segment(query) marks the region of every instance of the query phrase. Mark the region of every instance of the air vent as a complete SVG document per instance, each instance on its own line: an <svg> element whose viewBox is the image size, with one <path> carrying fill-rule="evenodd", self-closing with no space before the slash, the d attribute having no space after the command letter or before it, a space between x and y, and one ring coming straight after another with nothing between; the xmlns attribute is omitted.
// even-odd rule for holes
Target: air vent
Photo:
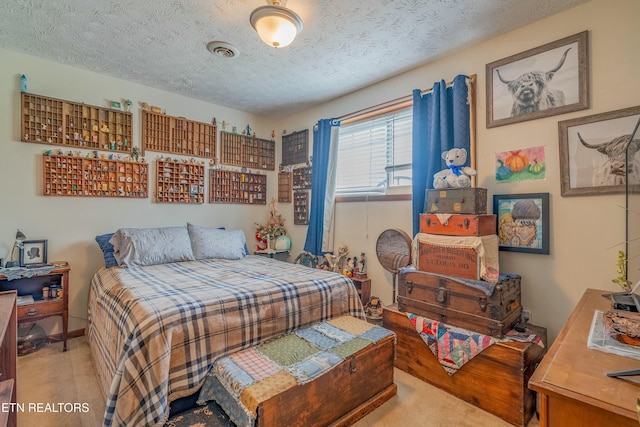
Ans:
<svg viewBox="0 0 640 427"><path fill-rule="evenodd" d="M222 57L231 58L235 57L239 55L238 49L234 46L228 43L219 41L212 41L207 44L207 48L210 52L216 56Z"/></svg>

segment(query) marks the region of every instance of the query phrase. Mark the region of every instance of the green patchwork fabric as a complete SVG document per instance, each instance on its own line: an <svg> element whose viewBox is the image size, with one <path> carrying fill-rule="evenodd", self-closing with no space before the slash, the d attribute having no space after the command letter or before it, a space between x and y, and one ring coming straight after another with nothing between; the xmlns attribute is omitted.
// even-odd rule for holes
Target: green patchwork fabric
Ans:
<svg viewBox="0 0 640 427"><path fill-rule="evenodd" d="M327 350L344 358L345 358L357 352L371 344L371 341L357 337L356 338L341 344L329 350Z"/></svg>
<svg viewBox="0 0 640 427"><path fill-rule="evenodd" d="M319 348L313 345L308 341L294 334L290 334L259 345L257 349L266 356L276 363L283 366L289 366L299 362L311 355L319 351Z"/></svg>

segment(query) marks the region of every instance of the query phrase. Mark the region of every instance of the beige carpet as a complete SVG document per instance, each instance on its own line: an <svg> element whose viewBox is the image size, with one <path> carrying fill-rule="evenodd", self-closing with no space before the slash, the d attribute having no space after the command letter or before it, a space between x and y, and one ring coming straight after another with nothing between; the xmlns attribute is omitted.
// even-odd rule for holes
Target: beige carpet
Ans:
<svg viewBox="0 0 640 427"><path fill-rule="evenodd" d="M88 346L84 337L68 340L68 352L62 352L62 343L48 344L36 352L18 358L18 402L24 404L25 412L18 414L18 427L97 427L101 425L105 405L96 380ZM374 426L379 427L413 426L428 427L508 427L510 424L493 415L448 394L396 368L395 378L399 394L354 425L358 427ZM535 415L527 427L538 427L538 422ZM78 404L74 412L73 403Z"/></svg>

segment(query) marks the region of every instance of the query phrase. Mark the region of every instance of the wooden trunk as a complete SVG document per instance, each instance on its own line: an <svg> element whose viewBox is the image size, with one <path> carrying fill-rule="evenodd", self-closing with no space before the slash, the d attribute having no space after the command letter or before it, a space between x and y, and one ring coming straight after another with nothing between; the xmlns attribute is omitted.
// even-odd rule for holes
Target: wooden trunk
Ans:
<svg viewBox="0 0 640 427"><path fill-rule="evenodd" d="M421 338L408 318L393 305L385 307L383 314L383 323L385 327L395 332L397 336L395 367L404 371L484 410L491 413L516 426L525 426L535 412L535 393L527 388L527 384L537 364L543 357L546 350L537 344L518 342L500 342L489 347L463 366L457 373L449 376ZM546 328L528 325L529 329L541 337L546 347Z"/></svg>
<svg viewBox="0 0 640 427"><path fill-rule="evenodd" d="M478 215L452 214L443 224L437 214L426 214L420 214L420 232L423 233L443 235L468 236L480 236L496 234L497 226L497 215Z"/></svg>
<svg viewBox="0 0 640 427"><path fill-rule="evenodd" d="M467 281L452 277L446 277L421 271L404 271L400 272L398 280L398 306L400 311L414 313L427 318L499 338L519 322L522 310L521 303L521 276L502 274L491 295L486 295L490 290L489 283L477 281Z"/></svg>
<svg viewBox="0 0 640 427"><path fill-rule="evenodd" d="M296 386L267 400L259 405L257 411L256 427L289 426L321 427L326 426L338 427L351 425L381 405L397 393L397 387L393 381L394 356L395 352L393 336L389 336L375 344L371 344L353 355L326 373L308 383Z"/></svg>
<svg viewBox="0 0 640 427"><path fill-rule="evenodd" d="M468 214L487 214L487 189L483 188L456 188L447 190L430 189L426 190L427 201L426 206L428 213L445 213Z"/></svg>

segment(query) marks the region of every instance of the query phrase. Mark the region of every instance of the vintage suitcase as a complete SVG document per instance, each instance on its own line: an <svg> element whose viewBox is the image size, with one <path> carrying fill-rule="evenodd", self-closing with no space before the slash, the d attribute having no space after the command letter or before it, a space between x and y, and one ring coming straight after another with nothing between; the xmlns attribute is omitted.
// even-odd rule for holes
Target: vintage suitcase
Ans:
<svg viewBox="0 0 640 427"><path fill-rule="evenodd" d="M491 215L445 214L440 213L426 213L420 215L420 232L424 233L444 235L471 236L480 236L496 234L497 230L497 215Z"/></svg>
<svg viewBox="0 0 640 427"><path fill-rule="evenodd" d="M446 213L469 214L487 214L487 189L483 188L453 188L451 189L426 189L426 209L427 213Z"/></svg>
<svg viewBox="0 0 640 427"><path fill-rule="evenodd" d="M398 281L398 307L401 311L414 313L427 318L499 338L520 321L522 311L521 300L521 276L513 274L501 274L497 285L482 281L464 280L460 278L444 276L411 269L400 270Z"/></svg>
<svg viewBox="0 0 640 427"><path fill-rule="evenodd" d="M399 311L395 305L384 307L383 314L383 326L395 332L397 337L395 367L435 386L463 400L497 416L515 426L525 427L536 411L536 393L528 389L527 384L537 365L544 355L547 342L547 333L545 328L527 324L527 328L540 337L545 347L529 342L499 342L484 350L451 376L446 372L420 336L405 313Z"/></svg>

